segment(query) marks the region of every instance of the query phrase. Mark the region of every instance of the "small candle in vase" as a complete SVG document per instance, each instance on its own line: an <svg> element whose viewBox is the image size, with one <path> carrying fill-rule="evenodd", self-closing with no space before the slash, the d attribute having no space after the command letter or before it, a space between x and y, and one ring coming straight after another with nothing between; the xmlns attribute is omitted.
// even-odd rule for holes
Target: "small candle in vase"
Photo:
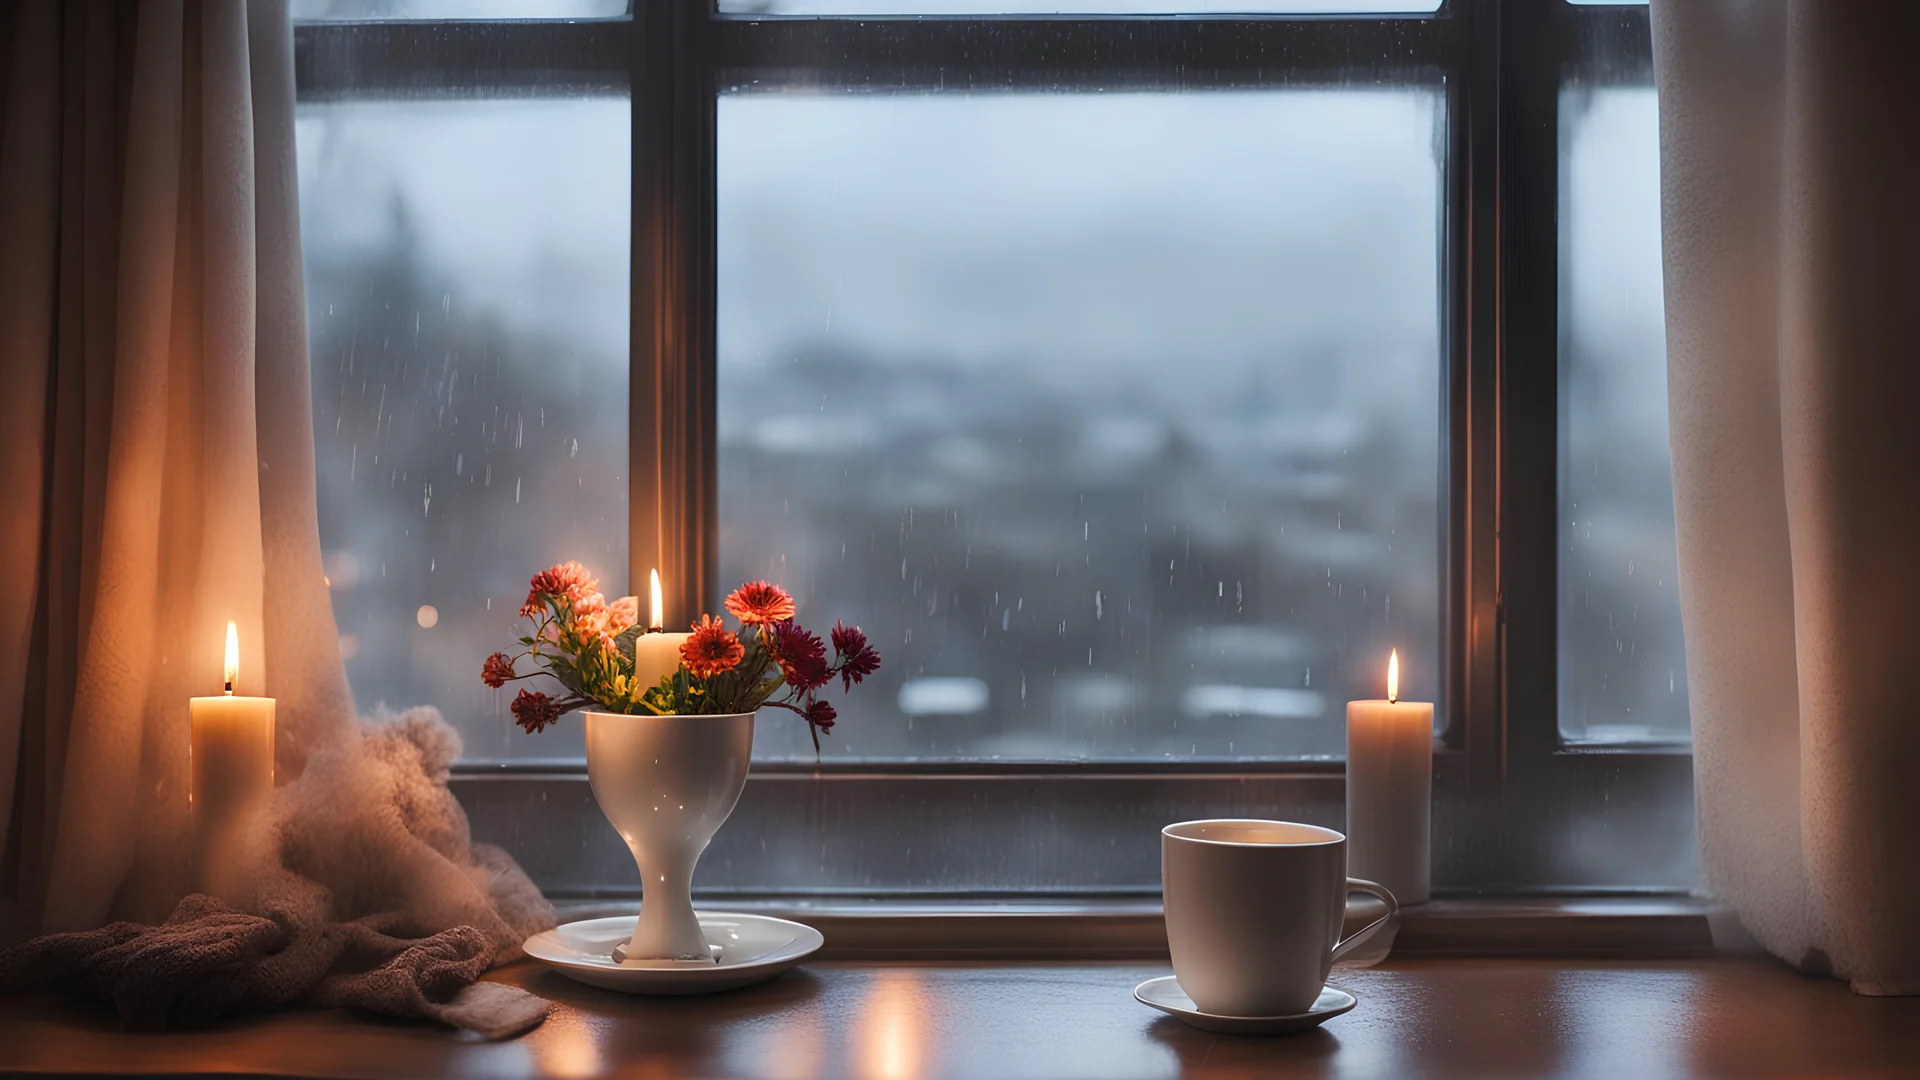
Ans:
<svg viewBox="0 0 1920 1080"><path fill-rule="evenodd" d="M274 787L274 698L234 695L238 674L237 626L230 621L226 636L224 694L190 699L190 794L193 866L197 890L234 902L244 900L248 886L244 858L248 829L264 813Z"/></svg>
<svg viewBox="0 0 1920 1080"><path fill-rule="evenodd" d="M665 632L662 587L657 569L650 572L650 609L647 633L639 635L634 642L634 677L636 684L642 687L653 687L663 678L678 670L681 663L680 648L692 634L684 632Z"/></svg>
<svg viewBox="0 0 1920 1080"><path fill-rule="evenodd" d="M1430 818L1433 721L1432 703L1398 701L1397 649L1389 656L1387 699L1348 702L1347 817L1349 875L1383 884L1403 906L1425 903L1430 899Z"/></svg>

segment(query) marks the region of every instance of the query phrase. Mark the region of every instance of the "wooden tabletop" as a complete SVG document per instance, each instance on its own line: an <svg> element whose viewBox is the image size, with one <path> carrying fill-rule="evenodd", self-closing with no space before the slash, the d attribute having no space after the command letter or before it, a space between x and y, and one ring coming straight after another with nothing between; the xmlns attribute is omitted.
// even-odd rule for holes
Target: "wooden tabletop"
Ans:
<svg viewBox="0 0 1920 1080"><path fill-rule="evenodd" d="M110 1018L43 1001L0 1002L0 1068L29 1072L134 1073L194 1072L358 1077L511 1076L751 1077L784 1080L811 1077L1114 1077L1920 1077L1920 999L1858 999L1838 982L1805 978L1763 961L1587 962L1527 960L1430 960L1335 972L1333 983L1358 995L1359 1007L1310 1034L1280 1038L1221 1037L1193 1030L1132 1001L1132 986L1169 969L1140 964L814 964L752 989L700 999L636 999L580 986L524 962L493 974L553 999L555 1010L543 1026L520 1040L480 1043L434 1027L325 1012L284 1013L195 1034L137 1035L116 1031Z"/></svg>

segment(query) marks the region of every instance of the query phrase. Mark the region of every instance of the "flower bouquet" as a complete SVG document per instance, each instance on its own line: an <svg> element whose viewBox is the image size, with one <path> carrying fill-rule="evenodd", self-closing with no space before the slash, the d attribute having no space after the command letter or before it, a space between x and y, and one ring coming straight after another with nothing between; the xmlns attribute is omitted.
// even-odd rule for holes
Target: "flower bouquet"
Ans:
<svg viewBox="0 0 1920 1080"><path fill-rule="evenodd" d="M492 688L546 674L565 690L559 697L522 687L510 708L517 724L535 734L574 709L587 708L627 715L710 715L750 713L767 706L793 711L807 722L817 753L821 734L830 732L838 715L833 705L817 695L837 678L846 692L879 668L881 658L860 628L836 624L829 634L834 656L829 662L826 640L795 622L796 602L786 590L762 580L745 583L726 597L724 607L741 625L733 631L712 614L703 614L688 634L664 634L660 616L658 574L653 577L654 603L649 627L640 626L636 596L607 601L587 568L571 560L535 575L519 614L536 621L531 633L519 637L519 652L495 652L483 664L482 680ZM678 661L662 674L653 658L664 654ZM662 646L678 640L677 651L654 648L653 634ZM528 660L533 669L522 674L517 665Z"/></svg>
<svg viewBox="0 0 1920 1080"><path fill-rule="evenodd" d="M631 849L645 893L633 935L611 958L621 967L714 962L716 952L690 902L691 878L699 857L740 798L748 774L756 711L767 705L793 712L806 721L816 749L837 718L833 706L818 696L837 678L846 692L877 670L881 658L858 628L836 624L830 634L834 658L827 657L827 642L795 622L796 605L790 593L763 580L746 583L726 597L725 608L740 624L737 630L707 613L686 634L664 632L658 575L652 578L651 617L643 629L635 596L606 601L589 571L569 561L534 576L520 614L535 623L515 652L494 652L483 664L482 678L490 688L537 677L552 678L562 689L558 696L522 687L511 705L515 722L530 733L540 732L570 710L582 709L588 776L597 803Z"/></svg>

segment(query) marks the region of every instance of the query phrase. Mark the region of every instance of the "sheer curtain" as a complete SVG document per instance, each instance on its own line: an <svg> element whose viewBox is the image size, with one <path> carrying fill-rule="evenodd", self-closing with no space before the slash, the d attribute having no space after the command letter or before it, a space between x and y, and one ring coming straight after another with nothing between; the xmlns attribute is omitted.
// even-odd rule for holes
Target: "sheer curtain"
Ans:
<svg viewBox="0 0 1920 1080"><path fill-rule="evenodd" d="M1654 0L1652 17L1661 132L1663 221L1673 462L1703 860L1709 883L1769 950L1804 969L1846 977L1860 994L1920 994L1920 617L1920 144L1920 97L1911 84L1920 5L1819 0Z"/></svg>
<svg viewBox="0 0 1920 1080"><path fill-rule="evenodd" d="M0 347L7 383L0 405L0 806L7 935L96 926L110 918L160 921L187 889L188 697L219 692L226 621L237 621L242 648L238 692L278 698L276 825L285 868L323 886L334 918L397 911L391 926L427 933L460 923L480 926L504 953L552 913L505 854L469 846L464 818L442 783L458 744L433 715L413 714L405 723L356 723L319 554L293 129L292 42L285 1L25 0L0 15Z"/></svg>

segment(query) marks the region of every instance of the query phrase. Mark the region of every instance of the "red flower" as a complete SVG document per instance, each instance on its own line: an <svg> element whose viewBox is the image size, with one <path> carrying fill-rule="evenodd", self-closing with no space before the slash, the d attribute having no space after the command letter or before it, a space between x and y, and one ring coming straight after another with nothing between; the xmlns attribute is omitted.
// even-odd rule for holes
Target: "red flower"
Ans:
<svg viewBox="0 0 1920 1080"><path fill-rule="evenodd" d="M807 722L820 732L829 732L834 725L837 715L836 711L831 704L823 700L816 700L808 704L804 714Z"/></svg>
<svg viewBox="0 0 1920 1080"><path fill-rule="evenodd" d="M755 625L771 624L793 619L797 611L792 596L783 589L763 580L756 580L742 585L731 593L724 601L725 608L744 624Z"/></svg>
<svg viewBox="0 0 1920 1080"><path fill-rule="evenodd" d="M482 681L489 687L496 689L501 688L508 681L516 677L513 661L503 652L496 652L487 658L483 665Z"/></svg>
<svg viewBox="0 0 1920 1080"><path fill-rule="evenodd" d="M699 678L710 678L734 669L744 656L744 647L737 637L711 614L703 615L701 621L693 625L693 632L681 646L680 653L682 662L691 674Z"/></svg>
<svg viewBox="0 0 1920 1080"><path fill-rule="evenodd" d="M530 734L536 734L556 721L560 714L559 706L554 700L544 693L530 691L522 688L510 708L517 724Z"/></svg>
<svg viewBox="0 0 1920 1080"><path fill-rule="evenodd" d="M597 581L586 568L576 561L566 561L537 574L530 580L530 591L520 611L521 617L533 617L547 601L562 598L577 601L596 592Z"/></svg>
<svg viewBox="0 0 1920 1080"><path fill-rule="evenodd" d="M843 680L843 690L850 690L851 685L860 683L880 666L881 658L877 651L873 649L863 631L858 627L845 627L837 622L830 635L836 654L836 667Z"/></svg>
<svg viewBox="0 0 1920 1080"><path fill-rule="evenodd" d="M767 628L771 633L773 650L789 685L804 691L812 691L825 684L832 677L825 656L825 643L816 635L802 628L789 619L773 623Z"/></svg>

